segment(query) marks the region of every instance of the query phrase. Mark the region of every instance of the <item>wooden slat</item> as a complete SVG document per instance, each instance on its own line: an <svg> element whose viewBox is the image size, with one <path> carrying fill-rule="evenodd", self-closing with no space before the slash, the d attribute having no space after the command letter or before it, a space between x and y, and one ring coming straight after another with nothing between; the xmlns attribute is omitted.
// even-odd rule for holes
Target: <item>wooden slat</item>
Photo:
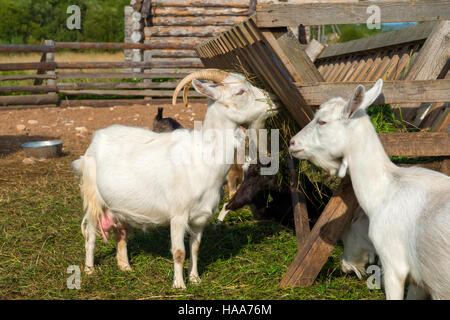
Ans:
<svg viewBox="0 0 450 320"><path fill-rule="evenodd" d="M230 1L216 0L152 0L152 7L188 7L186 6L193 7L229 7L246 8L250 5L248 0L234 0Z"/></svg>
<svg viewBox="0 0 450 320"><path fill-rule="evenodd" d="M172 70L160 70L162 72L157 72L158 70L154 70L150 73L136 73L114 72L107 73L89 72L78 73L66 72L57 72L57 76L53 76L52 80L53 79L70 79L141 79L164 78L183 78L191 72L182 72L176 73Z"/></svg>
<svg viewBox="0 0 450 320"><path fill-rule="evenodd" d="M45 74L41 75L33 74L28 74L24 75L12 75L0 76L0 81L16 81L33 79L56 79L56 75L51 75Z"/></svg>
<svg viewBox="0 0 450 320"><path fill-rule="evenodd" d="M59 90L59 94L70 95L82 95L105 96L121 96L130 97L134 96L157 97L171 97L173 94L173 90L147 90L142 90ZM190 92L190 96L200 97L203 96L194 91Z"/></svg>
<svg viewBox="0 0 450 320"><path fill-rule="evenodd" d="M173 81L171 82L152 82L146 83L124 82L120 82L88 83L58 83L56 87L60 90L71 90L94 89L138 89L171 88L176 88L177 82ZM1 91L3 87L0 87L0 93Z"/></svg>
<svg viewBox="0 0 450 320"><path fill-rule="evenodd" d="M19 52L39 52L44 53L49 52L53 52L57 49L53 46L39 45L31 45L19 44L15 45L5 44L0 44L0 52L18 53Z"/></svg>
<svg viewBox="0 0 450 320"><path fill-rule="evenodd" d="M434 28L431 35L424 44L408 73L405 80L419 80L434 79L438 78L449 63L450 59L450 21L444 21L437 24ZM413 124L420 127L426 116L433 107L432 105L421 104L415 118ZM445 76L446 71L443 75Z"/></svg>
<svg viewBox="0 0 450 320"><path fill-rule="evenodd" d="M450 101L450 79L440 79L442 80L406 81L384 81L382 93L375 101L374 104L416 103L425 102L445 102ZM306 83L295 83L305 100L310 105L319 105L335 97L342 97L349 100L354 91L359 84L363 84L366 88L370 88L376 82L372 81L370 82L333 82L305 84Z"/></svg>
<svg viewBox="0 0 450 320"><path fill-rule="evenodd" d="M152 50L151 52L152 58L162 57L163 58L179 58L194 57L198 57L198 56L194 50L178 50L170 49L162 50L164 49L160 49L158 50Z"/></svg>
<svg viewBox="0 0 450 320"><path fill-rule="evenodd" d="M207 37L216 36L223 32L227 31L230 27L208 26L154 26L150 27L145 27L144 30L145 36L156 37L187 37Z"/></svg>
<svg viewBox="0 0 450 320"><path fill-rule="evenodd" d="M450 132L450 107L448 106L442 111L442 115L438 116L431 129L433 131Z"/></svg>
<svg viewBox="0 0 450 320"><path fill-rule="evenodd" d="M366 23L371 14L367 14L368 7L375 4L371 1L362 1L360 2L316 3L293 3L261 4L257 6L256 15L257 26L262 27L269 28L285 26L297 26L300 22L305 25L357 24L360 23ZM378 1L375 5L380 8L380 23L393 22L405 22L426 21L443 20L450 19L449 0L416 0L411 2L399 1Z"/></svg>
<svg viewBox="0 0 450 320"><path fill-rule="evenodd" d="M158 26L208 26L212 25L221 26L233 26L236 24L241 22L246 19L246 17L240 16L233 16L203 17L194 17L190 16L174 17L167 17L164 16L160 17L155 17L152 19L153 25Z"/></svg>
<svg viewBox="0 0 450 320"><path fill-rule="evenodd" d="M420 132L418 133L401 133L379 134L379 137L387 154L391 156L450 156L450 133L446 132Z"/></svg>
<svg viewBox="0 0 450 320"><path fill-rule="evenodd" d="M354 212L359 205L354 194L350 178L346 177L343 181L338 189L330 199L327 205L314 226L304 246L301 247L294 260L289 267L280 284L282 287L309 286L313 283L332 251L342 233L350 222Z"/></svg>
<svg viewBox="0 0 450 320"><path fill-rule="evenodd" d="M0 93L24 92L41 93L55 92L57 88L55 86L41 85L32 85L30 86L0 86Z"/></svg>
<svg viewBox="0 0 450 320"><path fill-rule="evenodd" d="M420 41L425 41L431 33L436 23L434 22L428 22L426 23L420 24L406 28L394 31L385 32L372 36L342 43L339 43L326 47L319 56L318 60L330 57L334 58L343 55L353 54L359 52L364 52L377 49L401 45L408 43Z"/></svg>
<svg viewBox="0 0 450 320"><path fill-rule="evenodd" d="M235 8L237 7L155 7L153 10L153 16L248 16L248 7Z"/></svg>
<svg viewBox="0 0 450 320"><path fill-rule="evenodd" d="M140 43L104 43L82 42L55 42L56 49L68 49L87 50L91 49L96 50L117 50L132 49L136 49L149 50L155 47L152 45Z"/></svg>
<svg viewBox="0 0 450 320"><path fill-rule="evenodd" d="M50 105L57 104L59 99L57 94L53 93L47 93L49 94L33 95L22 95L4 96L0 96L0 106L15 105Z"/></svg>
<svg viewBox="0 0 450 320"><path fill-rule="evenodd" d="M203 67L202 63L197 59L193 58L184 58L180 59L154 59L150 62L60 62L18 63L0 63L0 71L31 70L40 69L44 70L65 69L108 69L131 68L163 68L167 67L186 68L199 68Z"/></svg>

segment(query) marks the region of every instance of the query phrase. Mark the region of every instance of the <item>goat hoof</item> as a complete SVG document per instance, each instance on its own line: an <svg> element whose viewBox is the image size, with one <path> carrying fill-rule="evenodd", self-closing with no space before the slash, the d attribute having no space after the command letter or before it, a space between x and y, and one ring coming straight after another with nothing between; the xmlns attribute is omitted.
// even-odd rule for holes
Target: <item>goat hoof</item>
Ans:
<svg viewBox="0 0 450 320"><path fill-rule="evenodd" d="M192 275L189 277L189 281L194 284L199 284L201 281L200 277L197 275Z"/></svg>
<svg viewBox="0 0 450 320"><path fill-rule="evenodd" d="M84 270L87 275L91 275L93 274L95 270L93 266L85 266Z"/></svg>
<svg viewBox="0 0 450 320"><path fill-rule="evenodd" d="M119 265L119 269L123 271L132 271L132 269L130 265Z"/></svg>
<svg viewBox="0 0 450 320"><path fill-rule="evenodd" d="M185 290L186 288L185 284L183 283L185 282L180 281L182 282L178 281L174 281L173 284L173 288L178 289L180 289Z"/></svg>

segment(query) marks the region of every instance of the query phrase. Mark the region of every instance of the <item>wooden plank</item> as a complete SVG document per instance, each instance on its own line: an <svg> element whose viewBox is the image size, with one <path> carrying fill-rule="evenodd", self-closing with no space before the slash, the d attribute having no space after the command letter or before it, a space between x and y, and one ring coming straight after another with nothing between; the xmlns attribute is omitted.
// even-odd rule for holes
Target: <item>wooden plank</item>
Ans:
<svg viewBox="0 0 450 320"><path fill-rule="evenodd" d="M182 58L178 59L154 59L150 62L55 62L23 63L0 63L0 71L30 70L39 69L45 70L64 69L110 69L133 68L164 68L168 67L179 68L202 68L203 66L200 60L196 58Z"/></svg>
<svg viewBox="0 0 450 320"><path fill-rule="evenodd" d="M436 120L433 124L431 130L433 131L450 132L450 107L447 106L442 112L442 113Z"/></svg>
<svg viewBox="0 0 450 320"><path fill-rule="evenodd" d="M313 283L341 235L350 222L354 212L359 204L354 194L350 178L346 177L331 198L312 230L304 246L298 251L297 255L285 274L280 284L283 287L309 286Z"/></svg>
<svg viewBox="0 0 450 320"><path fill-rule="evenodd" d="M152 20L154 26L208 26L212 25L221 26L233 26L245 20L247 18L243 16L219 16L215 17L211 16L202 17L180 16L172 17L161 16L159 17L155 16Z"/></svg>
<svg viewBox="0 0 450 320"><path fill-rule="evenodd" d="M298 185L298 170L295 169L293 160L288 158L288 165L290 177L290 188L293 211L295 228L298 250L304 246L308 238L310 231L308 212L306 203L306 199L303 191L299 190Z"/></svg>
<svg viewBox="0 0 450 320"><path fill-rule="evenodd" d="M159 104L162 102L172 103L169 97L166 101L163 97L162 99L149 100L143 99L114 99L96 100L98 99L92 100L63 100L59 103L61 107L75 107L79 106L96 107L104 107L121 106L142 105L146 105ZM205 100L203 99L198 99L200 98L194 100L204 104Z"/></svg>
<svg viewBox="0 0 450 320"><path fill-rule="evenodd" d="M353 24L366 23L368 19L372 14L367 12L368 7L374 5L372 1L362 1L359 2L317 3L293 3L261 4L257 6L256 15L256 22L258 27L267 28L286 26L296 26L300 23L307 25ZM401 1L378 1L376 4L380 9L380 23L393 22L405 22L426 21L443 20L450 19L449 0L416 0L412 2L407 2Z"/></svg>
<svg viewBox="0 0 450 320"><path fill-rule="evenodd" d="M141 43L104 43L82 42L55 42L56 49L65 49L88 50L113 50L136 49L147 50L154 49L152 45Z"/></svg>
<svg viewBox="0 0 450 320"><path fill-rule="evenodd" d="M145 27L144 30L145 36L156 37L179 37L183 36L192 37L209 37L216 36L223 32L227 31L230 27L222 27L212 25L214 26L159 26Z"/></svg>
<svg viewBox="0 0 450 320"><path fill-rule="evenodd" d="M146 50L159 49L193 49L193 45L187 45L184 43L157 43L159 42L151 43L100 43L78 42L56 42L55 45L57 49L69 49L92 50L113 50L136 49Z"/></svg>
<svg viewBox="0 0 450 320"><path fill-rule="evenodd" d="M404 45L408 43L420 41L425 41L431 33L437 22L428 22L394 31L385 32L372 36L342 43L339 43L326 47L319 56L318 60L330 57L334 58L343 55L353 54L372 50L394 46Z"/></svg>
<svg viewBox="0 0 450 320"><path fill-rule="evenodd" d="M45 74L41 75L33 74L27 74L25 75L12 75L0 76L0 81L14 81L27 80L32 79L30 80L41 79L56 79L56 75L49 75Z"/></svg>
<svg viewBox="0 0 450 320"><path fill-rule="evenodd" d="M450 101L450 79L442 79L438 80L410 81L405 80L401 81L384 81L382 93L375 101L374 104L414 103L427 102L445 102ZM295 83L308 105L319 105L335 97L342 97L345 99L349 99L358 85L361 84L369 89L375 82L372 81L368 82L353 82Z"/></svg>
<svg viewBox="0 0 450 320"><path fill-rule="evenodd" d="M57 88L55 87L57 86L39 85L32 85L28 86L0 86L0 93L24 92L42 93L55 92Z"/></svg>
<svg viewBox="0 0 450 320"><path fill-rule="evenodd" d="M198 56L195 51L196 50L183 50L165 49L160 49L158 50L152 50L151 52L151 56L157 58L155 57L174 58L179 58L194 57L198 57Z"/></svg>
<svg viewBox="0 0 450 320"><path fill-rule="evenodd" d="M113 90L65 90L63 89L58 91L60 94L69 95L82 95L105 96L119 96L132 97L136 96L136 97L140 96L151 97L165 97L173 95L173 90ZM193 91L188 94L195 97L201 97L201 95L195 91Z"/></svg>
<svg viewBox="0 0 450 320"><path fill-rule="evenodd" d="M0 52L16 53L21 52L39 52L44 53L49 52L53 52L56 50L55 46L37 45L15 44L14 45L10 44L0 44Z"/></svg>
<svg viewBox="0 0 450 320"><path fill-rule="evenodd" d="M427 39L414 62L407 75L405 80L418 80L435 79L439 77L449 60L450 54L450 21L444 21L437 24L434 28L429 38ZM431 104L421 104L413 121L413 125L420 126L427 115L433 107Z"/></svg>
<svg viewBox="0 0 450 320"><path fill-rule="evenodd" d="M450 132L419 132L417 133L402 133L380 134L378 135L387 154L391 156L450 156Z"/></svg>
<svg viewBox="0 0 450 320"><path fill-rule="evenodd" d="M285 34L278 38L274 42L274 37L266 31L261 32L270 44L271 47L278 56L288 70L295 82L308 82L323 81L323 78L314 65L313 62L296 38L292 31L288 30Z"/></svg>
<svg viewBox="0 0 450 320"><path fill-rule="evenodd" d="M153 16L248 16L248 8L246 7L191 7L160 7L156 6L153 11Z"/></svg>
<svg viewBox="0 0 450 320"><path fill-rule="evenodd" d="M0 106L21 105L50 105L57 104L59 99L57 94L53 93L48 94L34 95L22 95L4 96L0 96Z"/></svg>
<svg viewBox="0 0 450 320"><path fill-rule="evenodd" d="M146 83L142 82L138 83L132 82L101 82L91 83L87 82L81 83L58 83L56 87L60 90L71 90L94 89L145 89L166 88L174 89L177 85L177 81L172 81L170 82L152 82ZM0 87L0 92L2 92L3 87Z"/></svg>
<svg viewBox="0 0 450 320"><path fill-rule="evenodd" d="M217 0L152 0L152 7L188 7L186 6L193 7L231 7L244 8L248 8L249 4L249 0L233 0L229 1Z"/></svg>
<svg viewBox="0 0 450 320"><path fill-rule="evenodd" d="M308 43L308 44L305 49L305 51L308 56L312 62L315 62L325 48L325 45L324 45L316 40L314 39Z"/></svg>
<svg viewBox="0 0 450 320"><path fill-rule="evenodd" d="M177 73L172 70L161 70L161 72L141 73L109 72L111 73L85 72L79 73L65 72L57 72L57 79L63 80L64 79L141 79L164 78L183 78L189 74L189 72L181 72Z"/></svg>
<svg viewBox="0 0 450 320"><path fill-rule="evenodd" d="M406 77L406 80L417 80L436 79L450 56L450 21L444 21L437 24L434 28L431 35L424 44L418 56L415 60Z"/></svg>

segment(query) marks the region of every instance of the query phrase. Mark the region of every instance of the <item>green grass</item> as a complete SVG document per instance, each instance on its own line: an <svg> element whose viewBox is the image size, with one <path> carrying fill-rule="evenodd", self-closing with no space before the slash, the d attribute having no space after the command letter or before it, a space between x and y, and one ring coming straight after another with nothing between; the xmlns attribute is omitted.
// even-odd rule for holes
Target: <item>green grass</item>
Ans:
<svg viewBox="0 0 450 320"><path fill-rule="evenodd" d="M216 229L211 223L205 230L200 252L199 271L203 282L198 285L187 284L187 289L182 291L171 288L173 277L173 264L170 252L169 228L155 228L146 233L137 230L130 236L128 242L130 261L134 271L128 273L119 270L116 265L114 243L105 244L98 240L95 255L96 273L88 277L82 272L81 290L69 290L66 286L67 277L66 270L71 265L84 266L84 241L80 232L82 212L77 180L69 168L70 161L75 157L69 156L26 167L18 164L13 160L1 159L0 180L0 299L381 299L385 296L379 290L369 291L364 282L351 275L345 275L340 271L339 260L342 249L340 245L336 247L314 285L308 288L281 288L278 284L297 251L294 231L271 221L255 221L247 208L229 214L224 225ZM188 260L185 266L187 274Z"/></svg>

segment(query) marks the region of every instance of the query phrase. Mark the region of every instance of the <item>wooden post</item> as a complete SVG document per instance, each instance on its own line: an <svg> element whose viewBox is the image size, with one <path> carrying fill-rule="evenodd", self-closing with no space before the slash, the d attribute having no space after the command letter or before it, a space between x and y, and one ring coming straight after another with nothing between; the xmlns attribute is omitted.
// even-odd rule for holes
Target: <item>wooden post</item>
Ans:
<svg viewBox="0 0 450 320"><path fill-rule="evenodd" d="M280 285L284 287L303 286L311 286L328 258L336 243L345 229L349 224L358 204L351 184L350 177L345 177L341 184L328 203L312 230L305 244L299 251L296 257L288 269L282 280Z"/></svg>
<svg viewBox="0 0 450 320"><path fill-rule="evenodd" d="M47 52L49 53L45 53L47 62L55 62L55 57L54 52ZM52 86L56 86L56 80L52 79L47 79L47 85ZM52 40L45 40L45 45L50 46L55 46L55 42ZM56 75L55 70L55 69L51 70L48 70L47 69L46 74L51 76Z"/></svg>
<svg viewBox="0 0 450 320"><path fill-rule="evenodd" d="M298 172L294 166L294 162L291 157L288 161L290 179L291 181L290 186L292 205L294 217L295 229L297 241L298 251L305 245L309 235L310 234L309 219L306 203L306 199L304 194L298 187Z"/></svg>

